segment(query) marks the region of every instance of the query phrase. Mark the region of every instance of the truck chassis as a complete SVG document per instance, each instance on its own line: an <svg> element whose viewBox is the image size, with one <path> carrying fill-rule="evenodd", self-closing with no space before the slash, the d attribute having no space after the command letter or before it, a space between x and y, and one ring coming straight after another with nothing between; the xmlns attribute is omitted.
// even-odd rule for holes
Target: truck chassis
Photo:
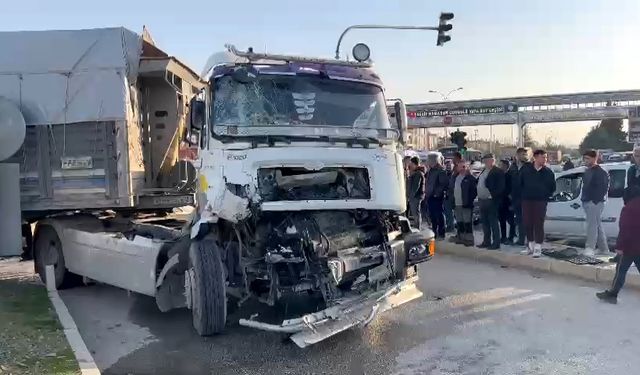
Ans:
<svg viewBox="0 0 640 375"><path fill-rule="evenodd" d="M349 250L333 271L325 269L314 275L305 273L309 266L299 268L304 277L294 283L278 276L285 269L291 271L291 265L301 263L286 252L278 254L268 251L262 255L262 265L250 264L247 248L243 254L235 242L220 243L220 239L231 233L217 228L209 228L206 234L192 240L186 230L190 225L190 218L183 215L164 217L149 215L131 219L109 214L100 216L75 214L44 219L38 222L34 237L35 269L45 281L45 265L54 265L55 287L62 288L76 286L89 279L118 287L155 298L161 312L177 308L191 309L194 327L201 336L222 332L227 321L227 305L233 303L240 305L252 297L271 305L288 295L306 292L324 300L321 308L308 310L299 317L285 320L280 323L263 322L256 316L240 319L239 324L247 327L288 334L299 347L306 347L352 327L366 325L382 312L417 298L423 294L414 286L417 279L417 263L430 259L433 253L433 235L430 231L420 232L410 228L407 221L401 218L402 230L389 234L390 253L373 250L375 246ZM340 257L334 256L327 262L337 264Z"/></svg>

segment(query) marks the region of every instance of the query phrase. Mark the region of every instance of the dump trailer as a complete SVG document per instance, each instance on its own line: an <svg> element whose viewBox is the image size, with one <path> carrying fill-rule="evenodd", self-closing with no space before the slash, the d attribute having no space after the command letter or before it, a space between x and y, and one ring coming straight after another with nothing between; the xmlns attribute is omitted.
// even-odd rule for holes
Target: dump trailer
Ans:
<svg viewBox="0 0 640 375"><path fill-rule="evenodd" d="M190 164L180 160L179 153L186 126L186 108L191 97L205 86L204 82L184 64L157 48L147 32L142 36L123 28L70 31L0 32L0 96L13 102L22 113L27 127L23 146L5 162L20 164L21 207L25 221L33 221L60 212L96 210L134 211L145 210L169 210L174 207L193 204L195 171Z"/></svg>
<svg viewBox="0 0 640 375"><path fill-rule="evenodd" d="M214 55L202 81L192 79L190 90L185 89L186 77L169 70L170 57L150 56L145 47L159 53L143 34L138 66L132 61L120 70L117 93L123 96L119 116L71 123L69 113L64 121L30 125L28 140L47 144L50 161L41 155L35 165L25 163L22 185L25 216L38 219L34 236L35 268L44 279L46 265L54 265L55 285L66 288L88 278L153 297L161 311L182 308L190 309L195 330L202 335L218 334L226 326L228 304L241 305L250 298L272 306L293 298L308 300L300 314L277 322L254 314L239 320L240 325L289 335L298 346L305 347L349 328L369 323L381 312L421 296L415 285L419 264L432 259L435 249L433 232L412 227L402 213L407 209L402 155L407 115L401 102L396 103L397 121L391 124L386 112L382 83L369 63L257 53L228 46L225 52ZM172 179L174 167L163 164L179 142L177 137L197 152L195 185L189 178ZM188 215L157 212L188 201L175 201L187 185L195 191L194 210ZM121 45L129 49L137 38L119 28ZM71 139L70 123L75 131L86 135L63 148L61 141ZM152 131L174 128L173 144ZM160 103L190 110L176 115ZM96 83L90 91L97 95L103 85ZM115 52L127 62L132 53ZM183 130L183 114L188 114L188 126ZM78 205L83 194L90 194L89 199ZM153 144L161 140L161 153ZM171 100L163 95L173 89Z"/></svg>

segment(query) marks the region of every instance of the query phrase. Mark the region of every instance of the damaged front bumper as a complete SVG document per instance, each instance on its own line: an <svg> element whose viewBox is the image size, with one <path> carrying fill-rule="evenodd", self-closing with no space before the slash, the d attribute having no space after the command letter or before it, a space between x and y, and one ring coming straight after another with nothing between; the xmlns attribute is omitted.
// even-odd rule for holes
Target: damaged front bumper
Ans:
<svg viewBox="0 0 640 375"><path fill-rule="evenodd" d="M251 319L240 319L239 324L243 326L274 332L290 333L292 341L302 348L312 345L357 325L364 326L369 323L380 313L421 297L423 293L414 285L419 277L415 276L395 284L385 289L361 296L349 298L339 301L334 305L324 310L308 314L298 318L285 320L280 324L270 324Z"/></svg>

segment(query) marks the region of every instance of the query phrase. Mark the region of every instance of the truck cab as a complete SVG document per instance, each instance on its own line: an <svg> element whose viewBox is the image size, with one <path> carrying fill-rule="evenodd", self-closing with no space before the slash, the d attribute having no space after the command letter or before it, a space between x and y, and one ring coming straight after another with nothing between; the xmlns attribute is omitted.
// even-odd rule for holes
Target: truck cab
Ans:
<svg viewBox="0 0 640 375"><path fill-rule="evenodd" d="M200 145L198 168L199 190L190 238L201 245L190 255L207 259L217 252L225 272L225 288L242 299L251 295L271 305L288 295L304 292L321 296L325 308L330 309L352 300L380 294L376 299L392 290L410 289L411 300L419 295L414 285L418 264L430 259L434 251L433 233L412 228L402 214L406 209L405 187L402 159L402 140L406 127L406 114L402 114L400 104L396 124L389 123L382 82L368 63L256 54L229 48L232 60L217 63L211 71L208 88L201 99L192 101L191 133ZM274 331L290 330L286 325L275 325L253 320L241 320L239 324ZM195 328L202 334L214 333L222 329L223 321ZM317 339L298 337L297 343L302 346ZM372 315L372 305L360 315L364 320Z"/></svg>

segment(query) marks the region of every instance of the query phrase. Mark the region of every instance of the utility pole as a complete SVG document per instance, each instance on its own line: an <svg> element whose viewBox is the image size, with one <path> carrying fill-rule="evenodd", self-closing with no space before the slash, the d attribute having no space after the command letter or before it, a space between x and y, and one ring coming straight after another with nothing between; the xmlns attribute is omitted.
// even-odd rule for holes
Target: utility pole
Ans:
<svg viewBox="0 0 640 375"><path fill-rule="evenodd" d="M493 136L493 125L490 125L490 133L489 148L489 152L492 153L493 151L493 145L494 141Z"/></svg>
<svg viewBox="0 0 640 375"><path fill-rule="evenodd" d="M478 129L474 129L474 138L475 148L478 149L479 149L478 144Z"/></svg>

